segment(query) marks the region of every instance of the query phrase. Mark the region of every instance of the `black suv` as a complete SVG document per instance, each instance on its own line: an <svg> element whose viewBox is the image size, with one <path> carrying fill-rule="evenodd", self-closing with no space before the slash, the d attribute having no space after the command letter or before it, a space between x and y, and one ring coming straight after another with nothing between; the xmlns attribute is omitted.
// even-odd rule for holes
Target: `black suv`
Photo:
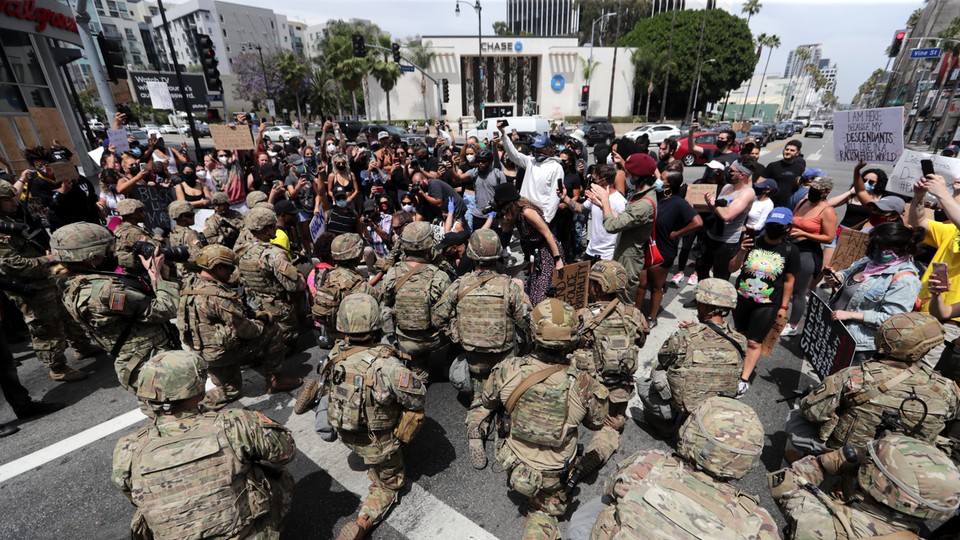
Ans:
<svg viewBox="0 0 960 540"><path fill-rule="evenodd" d="M377 137L380 131L385 131L392 136L396 135L403 141L412 146L423 142L423 137L412 134L401 128L392 125L380 124L368 124L362 127L361 132L365 134L370 144L377 142Z"/></svg>
<svg viewBox="0 0 960 540"><path fill-rule="evenodd" d="M592 146L599 143L603 143L609 145L615 137L615 130L609 119L605 117L587 117L585 122L582 127L587 144Z"/></svg>
<svg viewBox="0 0 960 540"><path fill-rule="evenodd" d="M342 135L349 141L352 142L356 140L357 135L361 132L363 125L357 121L351 121L338 121L337 123ZM323 137L323 132L322 127L316 131L315 138L317 144L321 144Z"/></svg>

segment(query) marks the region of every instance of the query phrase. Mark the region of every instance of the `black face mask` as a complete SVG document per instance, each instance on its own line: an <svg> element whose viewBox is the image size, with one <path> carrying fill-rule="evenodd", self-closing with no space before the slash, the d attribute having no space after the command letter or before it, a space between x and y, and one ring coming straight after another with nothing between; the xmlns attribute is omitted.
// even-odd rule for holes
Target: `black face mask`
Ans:
<svg viewBox="0 0 960 540"><path fill-rule="evenodd" d="M192 187L197 183L197 175L194 173L183 173L181 176L185 183L186 183Z"/></svg>
<svg viewBox="0 0 960 540"><path fill-rule="evenodd" d="M718 150L724 150L729 146L729 142L725 141L717 140L716 145Z"/></svg>
<svg viewBox="0 0 960 540"><path fill-rule="evenodd" d="M823 193L819 191L815 190L810 190L807 195L807 199L811 202L815 203L820 202L823 198Z"/></svg>
<svg viewBox="0 0 960 540"><path fill-rule="evenodd" d="M765 234L766 237L772 240L778 240L784 237L786 233L786 226L781 224L775 223L767 223L764 228Z"/></svg>

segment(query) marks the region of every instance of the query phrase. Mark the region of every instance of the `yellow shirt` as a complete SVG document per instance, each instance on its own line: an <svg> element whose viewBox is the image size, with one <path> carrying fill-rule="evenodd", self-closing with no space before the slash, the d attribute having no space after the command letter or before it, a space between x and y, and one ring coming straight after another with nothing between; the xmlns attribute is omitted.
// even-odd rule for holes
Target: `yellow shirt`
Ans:
<svg viewBox="0 0 960 540"><path fill-rule="evenodd" d="M291 249L291 243L288 235L282 230L277 228L275 237L269 243L279 246L283 248L289 253Z"/></svg>
<svg viewBox="0 0 960 540"><path fill-rule="evenodd" d="M936 253L931 262L940 262L948 264L948 274L951 278L949 291L943 294L944 300L950 305L960 302L960 232L955 225L929 220L924 243L937 248ZM929 302L931 295L927 288L927 282L934 266L930 264L921 278L922 286L919 296L923 304L922 311L929 312ZM960 322L960 317L953 319Z"/></svg>

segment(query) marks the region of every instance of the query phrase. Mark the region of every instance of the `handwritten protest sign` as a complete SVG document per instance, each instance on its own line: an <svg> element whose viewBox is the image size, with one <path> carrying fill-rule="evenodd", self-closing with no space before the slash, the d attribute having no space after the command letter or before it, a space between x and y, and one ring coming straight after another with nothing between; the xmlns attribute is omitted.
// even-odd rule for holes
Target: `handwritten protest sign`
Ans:
<svg viewBox="0 0 960 540"><path fill-rule="evenodd" d="M231 126L220 124L209 125L215 148L229 150L254 150L255 146L248 126Z"/></svg>
<svg viewBox="0 0 960 540"><path fill-rule="evenodd" d="M822 298L816 294L810 292L800 342L800 348L803 353L821 379L846 367L850 364L855 352L855 342L841 322L832 320L832 311Z"/></svg>
<svg viewBox="0 0 960 540"><path fill-rule="evenodd" d="M836 250L831 260L830 266L837 271L843 270L849 267L854 262L866 256L869 239L869 235L863 232L847 228L843 228L840 233L837 244Z"/></svg>
<svg viewBox="0 0 960 540"><path fill-rule="evenodd" d="M709 194L716 195L717 186L712 184L693 184L687 186L687 190L685 200L693 206L696 211L710 211L704 199L704 195Z"/></svg>
<svg viewBox="0 0 960 540"><path fill-rule="evenodd" d="M79 173L76 166L71 162L56 162L49 165L49 166L54 176L58 181L75 180L79 179Z"/></svg>
<svg viewBox="0 0 960 540"><path fill-rule="evenodd" d="M319 239L320 235L326 230L326 221L323 211L314 215L309 225L309 231L312 239L315 243Z"/></svg>
<svg viewBox="0 0 960 540"><path fill-rule="evenodd" d="M126 131L122 129L116 130L107 130L109 142L110 145L114 147L117 153L126 152L130 150L128 135Z"/></svg>
<svg viewBox="0 0 960 540"><path fill-rule="evenodd" d="M920 161L924 159L930 159L933 163L935 173L944 177L949 190L952 186L953 179L960 178L960 159L909 150L904 150L903 154L894 167L887 184L887 191L911 197L913 196L913 185L923 177Z"/></svg>
<svg viewBox="0 0 960 540"><path fill-rule="evenodd" d="M169 86L165 83L161 81L149 81L147 85L152 108L163 110L174 110L174 107Z"/></svg>
<svg viewBox="0 0 960 540"><path fill-rule="evenodd" d="M152 232L156 227L165 230L171 230L171 222L168 211L168 205L176 199L172 189L155 186L134 186L131 193L128 196L139 200L143 202L146 208L147 214L147 219L144 224L146 229Z"/></svg>
<svg viewBox="0 0 960 540"><path fill-rule="evenodd" d="M868 162L884 162L893 163L897 161L903 152L903 107L890 107L888 108L839 111L834 113L834 136L835 160L839 162L855 162L861 160Z"/></svg>
<svg viewBox="0 0 960 540"><path fill-rule="evenodd" d="M787 317L782 317L778 316L761 345L761 356L769 356L772 352L779 341L781 333L788 321Z"/></svg>
<svg viewBox="0 0 960 540"><path fill-rule="evenodd" d="M587 306L587 291L589 280L590 262L579 262L570 264L564 266L562 272L562 277L557 270L554 270L553 279L553 284L556 289L556 297L570 305L575 309L581 308Z"/></svg>

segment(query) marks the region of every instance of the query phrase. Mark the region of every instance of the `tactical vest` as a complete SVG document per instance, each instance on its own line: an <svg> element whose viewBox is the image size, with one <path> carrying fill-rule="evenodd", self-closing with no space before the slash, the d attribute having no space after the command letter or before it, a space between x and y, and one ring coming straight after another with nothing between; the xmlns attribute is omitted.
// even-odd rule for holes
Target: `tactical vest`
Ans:
<svg viewBox="0 0 960 540"><path fill-rule="evenodd" d="M330 386L329 397L328 419L331 425L339 431L352 432L380 431L394 428L399 420L401 408L395 401L389 405L381 405L375 401L373 394L376 372L375 365L379 358L394 356L395 352L390 346L380 345L375 347L358 352L339 360L331 359L333 363L328 381Z"/></svg>
<svg viewBox="0 0 960 540"><path fill-rule="evenodd" d="M347 269L340 268L318 271L315 278L316 291L312 313L316 322L329 326L335 326L338 309L343 298L354 291L355 287L364 282L361 276Z"/></svg>
<svg viewBox="0 0 960 540"><path fill-rule="evenodd" d="M208 222L211 226L210 231L212 234L208 241L212 243L219 243L228 247L233 248L243 226L243 216L237 212L234 216L234 211L230 211L226 216L215 214L208 218Z"/></svg>
<svg viewBox="0 0 960 540"><path fill-rule="evenodd" d="M394 308L396 325L400 329L406 331L424 331L432 328L431 315L430 287L435 273L440 270L432 264L424 264L422 269L412 275L395 290L395 299ZM394 267L397 271L396 276L398 281L414 267L404 264Z"/></svg>
<svg viewBox="0 0 960 540"><path fill-rule="evenodd" d="M898 414L902 403L904 410L899 420L911 428L919 422L923 415L922 405L916 401L903 401L914 395L923 401L927 408L926 415L918 432L911 436L932 444L943 429L947 420L951 419L956 412L956 402L950 387L956 383L921 365L919 370L885 392L879 391L879 386L901 373L901 369L878 362L868 362L862 366L863 382L861 391L856 394L844 396L838 416L837 425L828 439L828 447L839 448L844 445L862 445L874 439L884 411ZM866 394L876 388L872 397ZM856 404L869 397L866 402Z"/></svg>
<svg viewBox="0 0 960 540"><path fill-rule="evenodd" d="M470 279L464 279L460 286L462 291L472 287L464 296L462 292L458 298L456 324L459 341L466 351L484 353L497 353L511 349L516 339L509 301L511 281L507 276L497 276L478 286L473 285L487 276L472 275Z"/></svg>
<svg viewBox="0 0 960 540"><path fill-rule="evenodd" d="M201 308L205 310L209 309L209 303L218 301L209 297L215 297L226 303L237 303L239 309L243 309L239 299L236 295L205 279L196 279L189 287L181 290L178 310L177 325L184 342L195 351L202 353L205 347L216 346L227 348L235 342L236 336L235 330L230 326L214 323L205 313L201 314Z"/></svg>
<svg viewBox="0 0 960 540"><path fill-rule="evenodd" d="M721 392L727 395L736 395L739 380L743 366L743 359L732 343L701 323L685 329L689 332L685 351L680 351L677 360L667 371L667 377L675 406L684 411L691 412L707 398Z"/></svg>
<svg viewBox="0 0 960 540"><path fill-rule="evenodd" d="M260 296L268 296L276 298L287 298L287 294L280 283L270 270L266 268L268 251L273 247L265 242L257 241L248 245L246 250L240 258L238 268L247 292Z"/></svg>
<svg viewBox="0 0 960 540"><path fill-rule="evenodd" d="M567 438L565 427L568 410L569 391L577 376L576 367L572 365L566 372L566 376L560 384L546 381L533 385L521 396L511 415L511 438L530 443L555 448L561 447Z"/></svg>
<svg viewBox="0 0 960 540"><path fill-rule="evenodd" d="M222 419L215 413L206 413L197 426L182 433L159 437L152 427L145 428L138 433L141 444L133 462L131 481L133 502L142 512L151 531L157 539L195 539L217 537L234 537L255 519L270 509L261 491L248 487L251 468L237 457L223 434Z"/></svg>
<svg viewBox="0 0 960 540"><path fill-rule="evenodd" d="M621 530L614 536L619 539L644 540L655 538L699 538L715 540L756 539L765 521L757 513L758 502L749 496L705 477L684 471L683 466L674 456L658 463L641 481L631 487L624 496L617 501L616 514Z"/></svg>
<svg viewBox="0 0 960 540"><path fill-rule="evenodd" d="M632 382L637 366L637 360L640 350L635 341L635 337L639 328L635 321L627 315L627 306L618 305L603 318L592 331L595 363L603 384L620 384ZM603 310L608 307L608 303L588 305L591 312L600 308L601 312L594 315L594 320L603 314ZM592 320L586 323L591 324Z"/></svg>

